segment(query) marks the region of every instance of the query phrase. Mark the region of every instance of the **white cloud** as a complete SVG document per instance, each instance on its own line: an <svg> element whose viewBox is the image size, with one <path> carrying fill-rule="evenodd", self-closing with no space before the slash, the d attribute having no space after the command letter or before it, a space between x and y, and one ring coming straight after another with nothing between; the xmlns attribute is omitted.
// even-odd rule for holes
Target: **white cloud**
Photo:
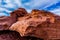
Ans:
<svg viewBox="0 0 60 40"><path fill-rule="evenodd" d="M0 13L0 16L8 16L4 13Z"/></svg>
<svg viewBox="0 0 60 40"><path fill-rule="evenodd" d="M24 9L26 5L27 6L31 8L30 9L26 8L29 13L32 9L36 8L35 9L40 7L40 9L44 9L52 5L57 3L58 2L60 1L58 0L33 0L32 2L32 0L29 2L27 2L23 4Z"/></svg>
<svg viewBox="0 0 60 40"><path fill-rule="evenodd" d="M31 9L27 9L27 12L30 13L31 11Z"/></svg>
<svg viewBox="0 0 60 40"><path fill-rule="evenodd" d="M5 0L3 1L7 4L2 7L10 8L14 8L22 6L21 0L16 0L18 1L14 0ZM2 5L1 4L1 6L2 6Z"/></svg>
<svg viewBox="0 0 60 40"><path fill-rule="evenodd" d="M51 3L46 3L49 4L44 7L45 8L46 8L59 2L59 0L50 0L52 1L47 1Z"/></svg>
<svg viewBox="0 0 60 40"><path fill-rule="evenodd" d="M4 2L9 3L11 3L12 0L4 0Z"/></svg>
<svg viewBox="0 0 60 40"><path fill-rule="evenodd" d="M49 10L57 15L60 15L60 8L56 8L58 9L51 10Z"/></svg>
<svg viewBox="0 0 60 40"><path fill-rule="evenodd" d="M6 10L8 9L2 8L0 6L0 13L4 11L5 11L8 13L12 11Z"/></svg>
<svg viewBox="0 0 60 40"><path fill-rule="evenodd" d="M14 8L16 6L10 3L6 4L8 5L4 5L4 7L9 8Z"/></svg>
<svg viewBox="0 0 60 40"><path fill-rule="evenodd" d="M14 0L14 3L18 5L18 7L22 6L22 5L21 1L23 0Z"/></svg>

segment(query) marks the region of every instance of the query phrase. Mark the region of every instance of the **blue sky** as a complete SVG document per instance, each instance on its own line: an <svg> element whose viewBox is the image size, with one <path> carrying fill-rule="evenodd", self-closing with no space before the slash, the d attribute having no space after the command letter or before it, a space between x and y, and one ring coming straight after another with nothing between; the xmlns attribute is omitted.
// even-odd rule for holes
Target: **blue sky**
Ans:
<svg viewBox="0 0 60 40"><path fill-rule="evenodd" d="M60 0L0 0L0 16L5 15L5 16L9 16L9 13L13 11L14 10L15 10L20 7L24 8L29 12L33 9L46 10L54 13L58 15L60 15Z"/></svg>

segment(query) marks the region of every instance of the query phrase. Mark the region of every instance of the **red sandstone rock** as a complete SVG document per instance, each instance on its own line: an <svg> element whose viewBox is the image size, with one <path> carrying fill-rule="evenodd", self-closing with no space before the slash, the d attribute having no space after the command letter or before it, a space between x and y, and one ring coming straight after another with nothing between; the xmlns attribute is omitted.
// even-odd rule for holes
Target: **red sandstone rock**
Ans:
<svg viewBox="0 0 60 40"><path fill-rule="evenodd" d="M0 40L40 40L40 38L33 37L27 36L29 37L21 37L18 32L13 31L9 31L9 27L14 23L19 20L21 20L18 18L22 17L27 14L26 10L22 8L20 8L16 10L12 12L11 12L10 16L1 16L0 19ZM43 40L42 38L41 40ZM23 17L23 19L24 19L24 18Z"/></svg>
<svg viewBox="0 0 60 40"><path fill-rule="evenodd" d="M11 25L17 21L18 17L21 17L27 14L27 12L24 8L20 8L10 13L10 16L1 16L0 19L0 30L8 30Z"/></svg>
<svg viewBox="0 0 60 40"><path fill-rule="evenodd" d="M18 9L12 12L11 12L10 16L2 16L2 17L0 17L0 40L40 40L40 38L44 39L44 40L58 40L59 39L60 40L60 31L59 30L60 30L60 16L56 16L56 15L50 12L44 11L44 10L32 10L31 14L27 14L27 11L24 9L23 8L18 8ZM11 31L7 31L7 30L11 30ZM14 32L15 30L16 32ZM19 32L17 33L17 32ZM16 23L15 23L16 22ZM5 31L4 30L5 30ZM12 31L13 31L13 32Z"/></svg>
<svg viewBox="0 0 60 40"><path fill-rule="evenodd" d="M20 17L22 17L26 15L27 13L27 11L23 8L18 8L18 9L13 11L13 12L10 13L10 16L16 19L16 20Z"/></svg>
<svg viewBox="0 0 60 40"><path fill-rule="evenodd" d="M11 25L17 21L13 18L8 16L1 16L0 19L0 31L3 30L8 30Z"/></svg>
<svg viewBox="0 0 60 40"><path fill-rule="evenodd" d="M60 16L59 18L55 16L57 15L54 14L46 11L34 10L30 13L32 14L27 15L29 16L20 17L17 22L13 24L10 28L10 30L16 31L19 32L21 36L33 36L39 38L43 38L45 40L51 40L49 39L53 40L56 39L54 40L59 39L60 39L60 30L59 32L60 24L60 20L59 22Z"/></svg>

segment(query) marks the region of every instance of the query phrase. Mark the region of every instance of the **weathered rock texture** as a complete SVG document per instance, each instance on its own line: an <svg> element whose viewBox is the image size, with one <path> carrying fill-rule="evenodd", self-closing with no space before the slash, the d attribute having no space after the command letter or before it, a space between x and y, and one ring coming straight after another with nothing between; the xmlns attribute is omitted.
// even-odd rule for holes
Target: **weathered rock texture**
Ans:
<svg viewBox="0 0 60 40"><path fill-rule="evenodd" d="M8 30L11 25L17 21L18 17L21 17L27 14L27 11L26 10L22 8L18 8L18 9L10 13L10 16L0 16L0 30Z"/></svg>
<svg viewBox="0 0 60 40"><path fill-rule="evenodd" d="M18 21L12 25L9 29L15 31L19 32L22 37L25 36L31 36L44 39L45 40L55 40L59 39L60 40L60 16L57 16L54 14L53 13L42 10L32 10L31 14L28 14L22 17L20 17L17 19Z"/></svg>
<svg viewBox="0 0 60 40"><path fill-rule="evenodd" d="M23 8L18 8L18 9L12 12L11 12L10 16L0 16L0 40L44 40L39 38L33 37L29 37L31 36L25 37L21 37L19 33L15 31L9 31L10 26L17 21L18 21L19 18L22 17L27 14L27 11Z"/></svg>
<svg viewBox="0 0 60 40"><path fill-rule="evenodd" d="M0 40L42 40L44 39L33 37L28 36L26 37L21 37L18 32L14 31L4 30L2 31L0 31Z"/></svg>
<svg viewBox="0 0 60 40"><path fill-rule="evenodd" d="M0 31L0 40L25 40L27 39L20 37L22 36L18 35L20 34L14 31L4 30L5 31Z"/></svg>
<svg viewBox="0 0 60 40"><path fill-rule="evenodd" d="M19 17L22 17L27 14L27 11L23 8L17 8L19 9L15 10L12 12L10 14L11 17L16 19L16 22Z"/></svg>
<svg viewBox="0 0 60 40"><path fill-rule="evenodd" d="M23 8L18 8L18 9L10 13L10 16L0 16L0 40L60 40L60 16L54 14L50 12L42 10L32 10L30 14L28 14L26 10ZM12 31L9 31L10 30Z"/></svg>
<svg viewBox="0 0 60 40"><path fill-rule="evenodd" d="M9 17L5 16L1 16L0 19L0 31L4 30L8 30L11 25L16 22L14 18L7 16Z"/></svg>

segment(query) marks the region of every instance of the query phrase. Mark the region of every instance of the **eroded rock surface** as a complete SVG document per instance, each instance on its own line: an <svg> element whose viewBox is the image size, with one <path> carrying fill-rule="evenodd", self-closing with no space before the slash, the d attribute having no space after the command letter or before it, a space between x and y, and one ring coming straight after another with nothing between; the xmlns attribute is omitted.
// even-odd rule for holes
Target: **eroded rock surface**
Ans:
<svg viewBox="0 0 60 40"><path fill-rule="evenodd" d="M20 34L14 31L4 30L5 31L0 31L0 40L25 40L25 37L24 39L19 35Z"/></svg>
<svg viewBox="0 0 60 40"><path fill-rule="evenodd" d="M10 26L17 21L21 19L19 18L22 17L26 15L27 13L27 11L23 8L18 8L18 9L12 12L11 12L10 16L0 16L0 40L42 40L44 39L33 37L28 36L22 37L21 37L19 33L15 31L9 31ZM24 19L23 17L22 19ZM25 19L26 19L26 18L25 17Z"/></svg>
<svg viewBox="0 0 60 40"><path fill-rule="evenodd" d="M10 16L0 16L0 30L9 30L9 27L14 23L17 21L18 17L21 17L27 14L27 11L23 8L18 8L18 9L13 11L13 12L10 13Z"/></svg>
<svg viewBox="0 0 60 40"><path fill-rule="evenodd" d="M21 37L19 33L15 31L3 30L4 31L0 31L0 40L42 40L44 39L33 37L28 36L22 37Z"/></svg>
<svg viewBox="0 0 60 40"><path fill-rule="evenodd" d="M59 32L60 28L60 16L53 14L53 13L42 10L32 10L30 14L28 14L26 10L23 8L18 8L18 9L12 12L11 12L10 16L1 16L0 19L0 40L58 40L59 39L60 40L60 30ZM10 31L7 30L12 30ZM15 31L16 31L16 32L15 33Z"/></svg>
<svg viewBox="0 0 60 40"><path fill-rule="evenodd" d="M4 30L8 30L11 25L17 21L13 18L8 16L1 16L0 19L0 31Z"/></svg>
<svg viewBox="0 0 60 40"><path fill-rule="evenodd" d="M60 33L59 29L60 27L60 20L59 22L60 18L58 15L58 17L54 14L53 13L41 10L34 10L30 13L32 14L29 14L26 16L18 18L18 21L11 26L10 29L11 30L19 32L21 36L33 36L39 38L43 38L45 40L51 40L49 39L53 40L56 39L54 40L59 39L60 39L60 35L59 37Z"/></svg>

